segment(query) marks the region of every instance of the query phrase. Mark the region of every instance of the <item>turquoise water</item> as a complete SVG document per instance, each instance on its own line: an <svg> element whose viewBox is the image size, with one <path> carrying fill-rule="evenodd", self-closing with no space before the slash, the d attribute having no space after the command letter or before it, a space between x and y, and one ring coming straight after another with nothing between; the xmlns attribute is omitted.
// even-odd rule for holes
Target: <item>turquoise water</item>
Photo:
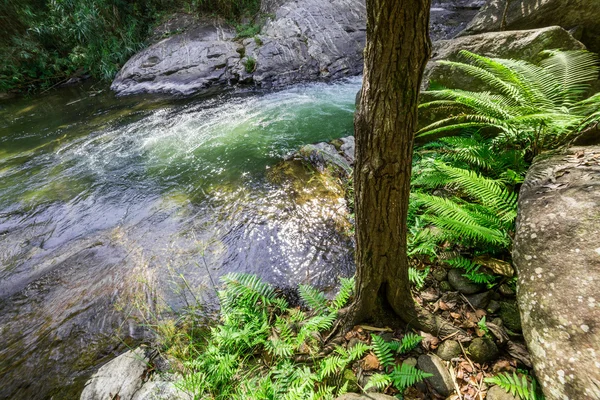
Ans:
<svg viewBox="0 0 600 400"><path fill-rule="evenodd" d="M0 398L71 398L96 365L122 350L123 344L141 340L148 334L138 320L149 310L176 309L196 301L210 302L218 276L231 271L253 272L282 287L308 281L326 288L334 284L338 276L352 274L351 240L344 234L345 202L342 195L302 168L283 168L280 161L304 144L330 140L352 134L355 95L361 85L359 79L332 84L310 84L270 93L231 93L217 97L180 100L143 97L116 98L108 92L95 93L88 88L67 89L32 99L21 99L0 103L0 377Z"/></svg>

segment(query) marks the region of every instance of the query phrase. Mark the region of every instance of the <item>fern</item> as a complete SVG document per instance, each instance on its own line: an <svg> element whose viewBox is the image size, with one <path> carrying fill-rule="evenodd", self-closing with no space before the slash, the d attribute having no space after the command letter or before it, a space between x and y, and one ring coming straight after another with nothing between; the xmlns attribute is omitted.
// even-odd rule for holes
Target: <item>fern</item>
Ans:
<svg viewBox="0 0 600 400"><path fill-rule="evenodd" d="M324 294L313 287L309 285L299 285L299 291L301 299L305 302L308 307L319 313L325 311L327 308L327 300Z"/></svg>
<svg viewBox="0 0 600 400"><path fill-rule="evenodd" d="M414 349L420 344L423 339L420 335L409 332L409 333L405 334L400 343L398 351L400 353L406 353Z"/></svg>
<svg viewBox="0 0 600 400"><path fill-rule="evenodd" d="M434 376L433 374L427 373L405 363L398 365L394 369L389 375L394 385L398 390L402 391L406 388L416 383L421 381L426 378Z"/></svg>
<svg viewBox="0 0 600 400"><path fill-rule="evenodd" d="M409 267L408 271L409 281L413 284L414 284L416 289L419 290L424 286L425 280L425 279L429 273L430 269L431 268L427 267L423 270L421 271L413 267Z"/></svg>
<svg viewBox="0 0 600 400"><path fill-rule="evenodd" d="M365 385L364 390L366 391L371 388L375 388L379 390L381 390L392 384L392 380L389 374L373 374L369 379L368 383Z"/></svg>
<svg viewBox="0 0 600 400"><path fill-rule="evenodd" d="M506 392L510 393L514 396L518 396L523 400L543 400L544 396L538 391L536 379L532 378L530 383L526 375L522 375L520 378L514 371L512 375L507 372L505 372L490 378L485 378L485 382L497 385L504 389Z"/></svg>
<svg viewBox="0 0 600 400"><path fill-rule="evenodd" d="M330 308L332 311L336 311L344 307L353 294L355 286L355 282L354 277L350 278L340 278L341 285L338 293L332 302Z"/></svg>
<svg viewBox="0 0 600 400"><path fill-rule="evenodd" d="M585 123L592 114L597 112L600 98L582 99L598 75L598 64L596 55L583 51L562 51L550 50L542 53L547 57L538 65L516 60L487 58L465 51L460 53L467 63L447 61L440 62L482 81L493 92L470 92L457 89L445 89L426 92L434 100L420 105L421 109L441 109L451 112L450 116L425 127L417 133L422 136L470 128L479 129L490 129L498 133L496 142L527 150L530 154L535 155L546 149L564 144L574 130Z"/></svg>
<svg viewBox="0 0 600 400"><path fill-rule="evenodd" d="M394 365L395 361L393 344L391 345L378 335L371 335L372 341L372 349L378 360L382 366L387 367Z"/></svg>

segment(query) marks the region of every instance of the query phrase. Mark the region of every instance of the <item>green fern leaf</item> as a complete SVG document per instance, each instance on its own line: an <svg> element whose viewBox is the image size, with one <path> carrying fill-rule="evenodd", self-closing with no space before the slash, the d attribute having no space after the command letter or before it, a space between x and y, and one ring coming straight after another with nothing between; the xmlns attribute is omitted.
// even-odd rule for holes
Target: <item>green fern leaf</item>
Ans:
<svg viewBox="0 0 600 400"><path fill-rule="evenodd" d="M416 383L421 381L426 378L434 376L433 374L427 373L405 363L404 363L399 366L397 365L394 369L389 375L394 385L398 390L402 391L406 388Z"/></svg>

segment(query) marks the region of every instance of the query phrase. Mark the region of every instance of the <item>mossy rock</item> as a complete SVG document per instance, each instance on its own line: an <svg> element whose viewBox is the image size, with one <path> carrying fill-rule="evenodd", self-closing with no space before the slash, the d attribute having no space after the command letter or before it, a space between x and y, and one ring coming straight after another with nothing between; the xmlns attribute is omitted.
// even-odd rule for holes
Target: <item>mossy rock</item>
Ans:
<svg viewBox="0 0 600 400"><path fill-rule="evenodd" d="M512 331L517 332L522 332L520 313L516 302L511 301L511 302L506 301L504 302L500 302L500 309L499 314L505 326Z"/></svg>
<svg viewBox="0 0 600 400"><path fill-rule="evenodd" d="M483 363L490 362L494 360L498 357L499 352L497 347L493 340L486 337L474 339L468 349L471 358L473 362L479 363Z"/></svg>

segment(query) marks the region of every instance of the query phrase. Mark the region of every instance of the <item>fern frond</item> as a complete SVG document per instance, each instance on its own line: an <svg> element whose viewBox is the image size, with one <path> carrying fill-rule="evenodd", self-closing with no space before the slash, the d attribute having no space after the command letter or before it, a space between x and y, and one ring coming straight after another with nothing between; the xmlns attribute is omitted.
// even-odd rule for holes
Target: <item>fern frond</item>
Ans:
<svg viewBox="0 0 600 400"><path fill-rule="evenodd" d="M355 286L355 281L354 277L350 278L340 278L341 285L338 293L331 303L330 309L336 311L344 307L353 294Z"/></svg>
<svg viewBox="0 0 600 400"><path fill-rule="evenodd" d="M421 271L413 267L409 267L408 271L409 281L414 285L417 290L420 290L424 285L425 279L429 273L430 268L428 267Z"/></svg>
<svg viewBox="0 0 600 400"><path fill-rule="evenodd" d="M420 335L409 332L405 334L400 343L400 346L398 352L402 354L402 353L406 353L412 350L418 346L424 338Z"/></svg>
<svg viewBox="0 0 600 400"><path fill-rule="evenodd" d="M398 390L402 391L406 388L416 383L421 381L426 378L434 376L433 374L427 373L403 362L400 366L397 365L389 375L394 385Z"/></svg>
<svg viewBox="0 0 600 400"><path fill-rule="evenodd" d="M532 383L530 384L526 375L522 375L520 378L514 371L512 375L508 372L504 372L490 378L485 378L485 382L497 385L514 396L518 396L524 400L542 400L544 395L537 393L537 384L535 383L535 379L532 378Z"/></svg>
<svg viewBox="0 0 600 400"><path fill-rule="evenodd" d="M376 388L379 390L381 390L385 388L391 384L392 380L390 376L386 374L373 374L369 379L367 384L365 385L364 390L366 391L371 388Z"/></svg>
<svg viewBox="0 0 600 400"><path fill-rule="evenodd" d="M327 309L327 300L324 294L313 287L309 285L300 284L299 287L299 293L301 298L306 304L310 308L316 312L320 313Z"/></svg>
<svg viewBox="0 0 600 400"><path fill-rule="evenodd" d="M380 364L385 367L388 367L393 365L395 361L394 352L390 344L386 342L383 338L375 334L371 334L372 342L372 347L373 351L377 358Z"/></svg>

